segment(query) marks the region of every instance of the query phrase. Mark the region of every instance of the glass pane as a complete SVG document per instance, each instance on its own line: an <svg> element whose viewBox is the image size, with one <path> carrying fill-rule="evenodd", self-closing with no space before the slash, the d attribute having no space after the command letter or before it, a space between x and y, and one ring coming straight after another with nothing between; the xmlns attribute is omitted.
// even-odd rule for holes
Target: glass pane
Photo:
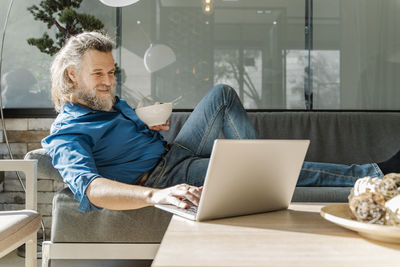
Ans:
<svg viewBox="0 0 400 267"><path fill-rule="evenodd" d="M0 6L1 6L0 11L0 43L1 41L2 35L6 18L7 13L9 4L10 4L11 0L3 0Z"/></svg>
<svg viewBox="0 0 400 267"><path fill-rule="evenodd" d="M306 107L306 103L307 95L305 94L308 83L307 77L308 69L308 52L304 50L287 50L285 58L286 60L285 64L286 70L286 105L288 109L303 109Z"/></svg>
<svg viewBox="0 0 400 267"><path fill-rule="evenodd" d="M204 0L143 0L133 5L122 8L122 48L114 53L116 59L121 58L122 94L134 107L143 96L151 95L162 101L170 101L182 95L182 99L174 108L193 108L215 83L227 83L236 89L247 109L400 109L400 36L397 31L400 26L400 0L313 0L313 51L305 51L305 0L213 0L208 11ZM49 67L52 57L27 44L27 38L40 37L45 31L54 37L55 27L48 29L45 23L34 20L32 14L27 11L28 7L41 2L40 0L14 2L5 38L1 77L3 104L6 108L27 107L51 107ZM83 1L79 11L93 15L104 23L106 32L112 37L116 36L117 9L105 6L99 1ZM0 1L0 29L4 25L5 15L10 1Z"/></svg>
<svg viewBox="0 0 400 267"><path fill-rule="evenodd" d="M207 12L204 0L146 0L122 9L122 67L124 76L123 80L122 95L130 104L135 105L143 96L150 95L163 101L170 101L182 95L182 99L174 108L193 108L215 83L227 83L236 89L246 108L251 109L277 108L282 109L288 108L286 98L287 93L286 82L286 51L291 49L304 50L304 0L280 0L212 1L211 12ZM156 45L163 45L172 49L176 59L165 66L162 59L151 61L151 55Z"/></svg>
<svg viewBox="0 0 400 267"><path fill-rule="evenodd" d="M339 109L375 109L380 110L391 109L396 110L400 109L400 37L399 33L400 23L400 1L396 0L314 0L314 50L312 55L313 65L313 77L314 103L316 108Z"/></svg>
<svg viewBox="0 0 400 267"><path fill-rule="evenodd" d="M311 76L312 86L309 90L313 92L312 97L313 105L313 109L339 109L340 107L340 51L324 50L313 50L311 53L311 72L306 74Z"/></svg>
<svg viewBox="0 0 400 267"><path fill-rule="evenodd" d="M239 53L238 49L214 49L214 83L217 84L222 83L227 84L231 86L236 89L239 94L241 93L237 90L241 87L238 85L240 84L239 75Z"/></svg>
<svg viewBox="0 0 400 267"><path fill-rule="evenodd" d="M28 7L40 4L41 0L34 0L30 1L14 1L11 11L6 32L4 43L2 68L1 83L3 102L3 107L8 108L53 108L50 98L50 93L51 83L49 70L53 57L40 51L37 47L29 45L26 41L30 38L40 38L46 31L52 39L56 33L54 25L50 30L44 22L35 20L33 16L27 9ZM113 36L115 29L115 9L106 7L102 5L97 1L84 1L77 12L90 14L98 18L106 25L105 30ZM3 25L9 1L0 1L1 26Z"/></svg>
<svg viewBox="0 0 400 267"><path fill-rule="evenodd" d="M244 53L243 58L243 93L242 97L244 106L255 109L263 107L262 77L262 49L247 49L242 52ZM277 86L281 85L281 81L279 80Z"/></svg>
<svg viewBox="0 0 400 267"><path fill-rule="evenodd" d="M37 49L33 49L27 42L28 38L39 34L46 29L46 25L41 26L39 22L33 21L31 14L27 11L27 7L39 1L26 2L28 1L14 1L10 14L4 40L2 64L2 97L3 107L9 108L24 107L51 107L51 105L48 88L50 83L49 76L49 67L50 57L43 54ZM4 11L8 10L8 4L2 3L2 10L4 6Z"/></svg>

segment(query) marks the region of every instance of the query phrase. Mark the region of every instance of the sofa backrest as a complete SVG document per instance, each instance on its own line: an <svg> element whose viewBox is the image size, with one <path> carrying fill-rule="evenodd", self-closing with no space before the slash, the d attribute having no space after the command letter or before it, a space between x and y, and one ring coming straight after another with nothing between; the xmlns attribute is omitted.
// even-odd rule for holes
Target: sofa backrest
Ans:
<svg viewBox="0 0 400 267"><path fill-rule="evenodd" d="M327 162L348 164L378 162L388 158L400 149L400 112L296 112L284 111L286 112L249 112L249 116L253 123L260 138L269 139L310 139L311 143L306 156L307 161ZM42 148L27 154L26 159L38 159L38 178L62 179L57 171L52 167L50 158L46 154ZM162 133L165 139L171 143L190 114L189 112L174 112L170 117L171 130Z"/></svg>
<svg viewBox="0 0 400 267"><path fill-rule="evenodd" d="M370 112L314 111L310 112L287 111L283 112L249 112L249 116L253 123L257 131L260 138L269 139L310 139L311 143L306 158L307 161L311 161L337 163L349 164L354 163L362 163L379 162L389 157L395 153L400 149L400 112ZM179 112L173 114L170 119L172 125L171 130L163 134L168 141L172 141L178 133L180 128L191 113L187 112Z"/></svg>

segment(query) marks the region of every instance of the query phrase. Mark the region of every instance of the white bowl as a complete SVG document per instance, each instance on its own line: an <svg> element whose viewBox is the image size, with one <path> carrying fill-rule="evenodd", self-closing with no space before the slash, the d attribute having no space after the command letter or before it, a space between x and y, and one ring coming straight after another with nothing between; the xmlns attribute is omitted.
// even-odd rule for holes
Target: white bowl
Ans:
<svg viewBox="0 0 400 267"><path fill-rule="evenodd" d="M148 126L153 126L165 124L172 112L172 103L164 103L162 104L156 104L144 107L138 108L135 109L136 113L140 120L141 120Z"/></svg>

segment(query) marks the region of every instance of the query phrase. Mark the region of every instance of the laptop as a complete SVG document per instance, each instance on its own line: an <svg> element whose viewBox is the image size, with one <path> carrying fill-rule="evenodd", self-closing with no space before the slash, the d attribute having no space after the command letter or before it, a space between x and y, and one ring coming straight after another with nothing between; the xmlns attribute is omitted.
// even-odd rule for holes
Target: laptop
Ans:
<svg viewBox="0 0 400 267"><path fill-rule="evenodd" d="M260 213L288 208L292 198L299 175L310 141L306 140L245 140L217 139L214 143L205 179L202 195L198 206L192 206L188 209L184 209L171 205L157 204L155 207L194 221L201 221L229 217Z"/></svg>

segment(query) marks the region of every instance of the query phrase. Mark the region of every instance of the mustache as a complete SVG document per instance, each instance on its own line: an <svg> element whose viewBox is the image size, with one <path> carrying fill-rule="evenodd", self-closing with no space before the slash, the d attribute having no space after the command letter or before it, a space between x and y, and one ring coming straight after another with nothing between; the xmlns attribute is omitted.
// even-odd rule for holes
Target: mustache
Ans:
<svg viewBox="0 0 400 267"><path fill-rule="evenodd" d="M95 87L95 90L108 90L112 92L115 90L115 86L114 85L110 86L101 85L103 86L99 86Z"/></svg>

